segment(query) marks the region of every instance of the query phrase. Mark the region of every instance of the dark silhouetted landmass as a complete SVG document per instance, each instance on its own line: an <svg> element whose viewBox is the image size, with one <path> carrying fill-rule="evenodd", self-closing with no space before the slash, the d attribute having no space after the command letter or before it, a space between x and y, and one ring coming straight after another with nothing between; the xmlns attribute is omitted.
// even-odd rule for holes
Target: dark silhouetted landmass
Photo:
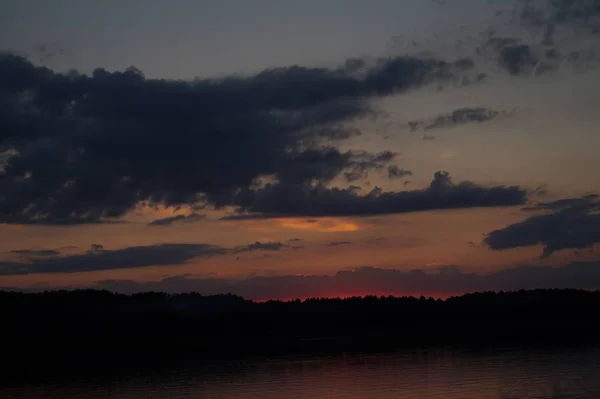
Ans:
<svg viewBox="0 0 600 399"><path fill-rule="evenodd" d="M125 365L159 363L177 359L189 359L197 361L254 356L380 351L428 347L453 346L477 348L526 347L591 344L600 341L600 327L596 314L600 304L600 292L573 290L542 290L471 294L447 299L379 297L373 296L338 299L311 299L286 302L274 301L257 303L232 295L204 296L197 294L146 293L131 295L115 294L107 291L82 290L36 293L0 292L0 308L2 324L3 360L16 375L46 374L53 370L113 369Z"/></svg>

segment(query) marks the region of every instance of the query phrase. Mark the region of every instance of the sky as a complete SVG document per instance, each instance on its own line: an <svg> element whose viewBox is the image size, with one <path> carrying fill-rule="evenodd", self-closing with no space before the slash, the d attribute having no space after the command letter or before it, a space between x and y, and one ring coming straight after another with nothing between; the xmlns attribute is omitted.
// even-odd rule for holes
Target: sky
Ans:
<svg viewBox="0 0 600 399"><path fill-rule="evenodd" d="M122 292L161 290L172 292L233 293L252 299L375 294L448 296L472 291L532 288L600 288L600 203L599 190L600 107L600 0L477 0L318 0L291 1L107 0L5 0L0 5L0 287L7 289L101 288Z"/></svg>

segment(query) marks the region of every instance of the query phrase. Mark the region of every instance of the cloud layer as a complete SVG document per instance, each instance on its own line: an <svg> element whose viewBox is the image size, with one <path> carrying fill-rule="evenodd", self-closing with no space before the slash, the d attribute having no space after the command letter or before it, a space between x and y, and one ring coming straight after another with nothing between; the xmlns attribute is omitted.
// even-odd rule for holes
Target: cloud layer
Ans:
<svg viewBox="0 0 600 399"><path fill-rule="evenodd" d="M363 295L373 294L380 295L452 295L478 291L493 291L544 288L571 288L596 289L600 287L600 264L595 262L569 264L559 268L524 266L487 274L466 273L455 267L447 267L432 271L417 270L406 271L365 267L350 271L341 271L332 276L285 276L255 277L239 280L232 280L216 278L195 279L187 275L170 277L158 282L148 283L139 283L127 280L107 280L98 282L95 287L114 291L127 293L154 290L178 293L195 291L204 294L230 293L257 300L280 298L285 299L313 297Z"/></svg>
<svg viewBox="0 0 600 399"><path fill-rule="evenodd" d="M257 241L252 244L230 248L209 244L166 243L144 246L135 246L112 250L106 249L100 244L92 244L88 250L83 253L73 254L61 254L59 250L42 249L44 250L30 249L13 250L9 252L17 257L18 261L0 261L0 276L48 273L72 273L87 272L156 266L168 266L184 264L197 258L249 252L269 252L278 251L285 248L302 249L298 246L292 246L278 242L261 242Z"/></svg>

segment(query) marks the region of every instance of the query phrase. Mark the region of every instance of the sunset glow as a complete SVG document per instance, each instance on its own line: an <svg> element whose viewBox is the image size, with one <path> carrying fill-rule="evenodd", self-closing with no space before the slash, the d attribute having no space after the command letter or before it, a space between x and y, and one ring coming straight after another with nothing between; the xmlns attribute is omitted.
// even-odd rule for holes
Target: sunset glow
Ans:
<svg viewBox="0 0 600 399"><path fill-rule="evenodd" d="M25 0L0 9L0 155L0 288L14 289L91 287L119 290L226 291L254 298L404 293L442 296L458 292L527 285L587 287L599 272L600 206L598 170L600 47L595 8L588 5L586 19L576 5L592 2L484 2L475 0L381 3L375 6L354 2L341 12L337 2L241 6L187 2L180 6L142 7L136 2L124 4L115 20L113 8L103 3L58 2L41 14Z"/></svg>

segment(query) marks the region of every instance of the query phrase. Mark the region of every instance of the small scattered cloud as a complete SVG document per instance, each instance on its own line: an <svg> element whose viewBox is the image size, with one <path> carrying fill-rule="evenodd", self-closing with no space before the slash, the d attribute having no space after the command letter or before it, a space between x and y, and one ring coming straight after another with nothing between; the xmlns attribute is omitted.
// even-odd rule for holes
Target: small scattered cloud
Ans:
<svg viewBox="0 0 600 399"><path fill-rule="evenodd" d="M268 242L262 243L257 241L257 242L234 249L232 253L238 253L255 251L259 250L264 251L277 251L288 246L280 242Z"/></svg>
<svg viewBox="0 0 600 399"><path fill-rule="evenodd" d="M89 249L86 252L86 253L91 254L95 254L104 252L104 246L101 244L91 244Z"/></svg>
<svg viewBox="0 0 600 399"><path fill-rule="evenodd" d="M414 121L408 122L408 126L411 131L425 131L437 129L455 127L453 126L475 123L481 123L488 122L503 116L511 116L515 111L500 111L489 108L479 107L463 107L465 108L460 108L448 114L443 114L431 119ZM434 137L424 135L423 140L430 140Z"/></svg>
<svg viewBox="0 0 600 399"><path fill-rule="evenodd" d="M200 221L206 219L206 215L199 214L195 213L192 213L188 215L178 215L170 217L165 218L157 219L153 221L148 224L150 226L169 226L174 224L183 223L192 223Z"/></svg>
<svg viewBox="0 0 600 399"><path fill-rule="evenodd" d="M387 173L388 171L388 177L391 179L400 179L408 176L412 176L413 175L412 171L404 169L399 168L397 165L389 165L388 168Z"/></svg>
<svg viewBox="0 0 600 399"><path fill-rule="evenodd" d="M500 49L498 64L512 75L523 75L527 74L529 75L535 72L535 67L542 62L530 46L526 44L517 44L515 45L506 46Z"/></svg>
<svg viewBox="0 0 600 399"><path fill-rule="evenodd" d="M600 31L600 3L595 0L569 0L565 1L553 1L521 2L515 10L514 17L523 26L543 31L542 39L542 43L546 44L550 44L554 43L555 36L560 33L577 33L580 35L597 35Z"/></svg>
<svg viewBox="0 0 600 399"><path fill-rule="evenodd" d="M530 191L529 196L532 197L538 197L542 198L548 196L549 192L548 185L544 184L534 188L534 189Z"/></svg>
<svg viewBox="0 0 600 399"><path fill-rule="evenodd" d="M326 245L331 246L339 246L350 245L353 243L349 241L333 241L335 242L330 242Z"/></svg>

